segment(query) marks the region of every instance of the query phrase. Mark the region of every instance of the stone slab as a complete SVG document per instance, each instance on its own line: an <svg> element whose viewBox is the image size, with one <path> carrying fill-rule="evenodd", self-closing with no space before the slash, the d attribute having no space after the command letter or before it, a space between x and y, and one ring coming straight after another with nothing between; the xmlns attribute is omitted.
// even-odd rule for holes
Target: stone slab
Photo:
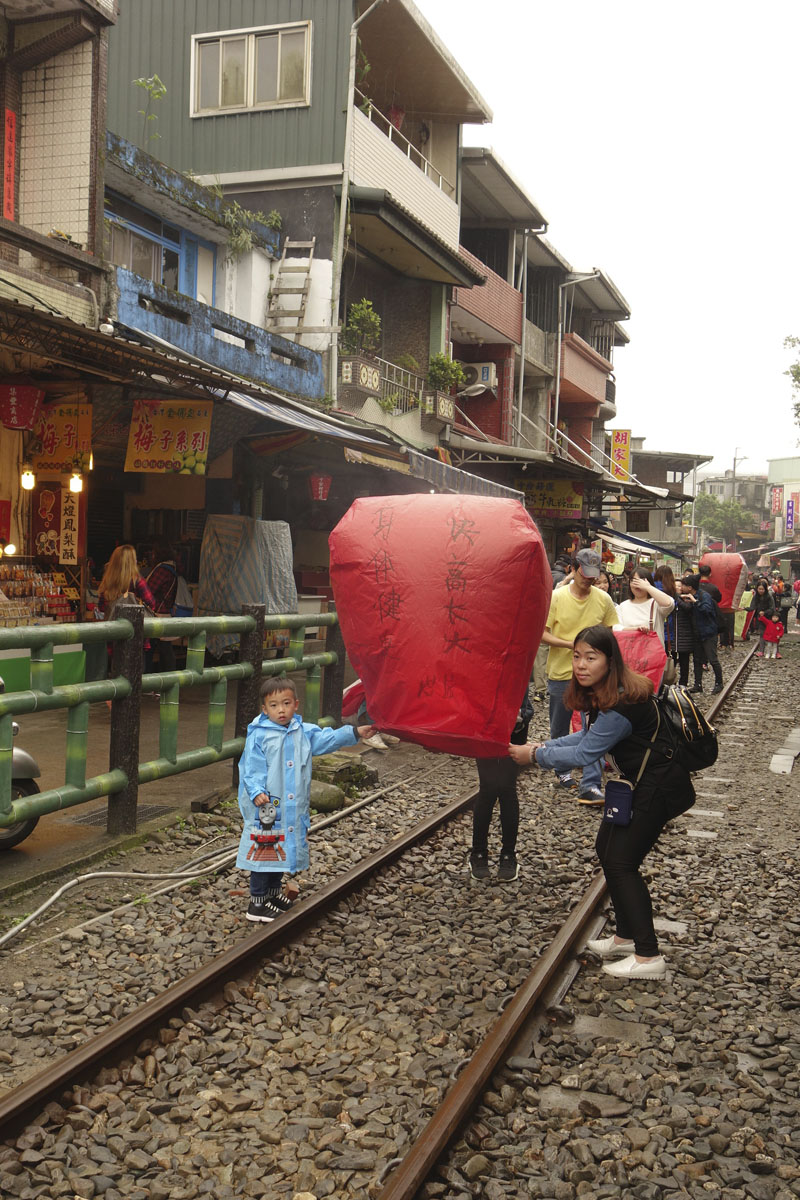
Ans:
<svg viewBox="0 0 800 1200"><path fill-rule="evenodd" d="M687 836L691 838L709 840L713 840L718 837L718 833L714 831L701 830L697 829L687 829Z"/></svg>
<svg viewBox="0 0 800 1200"><path fill-rule="evenodd" d="M722 819L724 818L726 814L719 810L696 807L687 810L687 816L698 817L708 817Z"/></svg>
<svg viewBox="0 0 800 1200"><path fill-rule="evenodd" d="M770 772L778 774L791 774L795 759L794 754L778 752L773 755L770 761L769 768Z"/></svg>
<svg viewBox="0 0 800 1200"><path fill-rule="evenodd" d="M601 1037L620 1042L626 1042L630 1044L647 1044L650 1040L652 1035L649 1025L640 1022L628 1021L610 1017L595 1017L583 1015L578 1015L569 1030L577 1036L590 1038Z"/></svg>
<svg viewBox="0 0 800 1200"><path fill-rule="evenodd" d="M660 917L656 917L653 922L656 932L663 932L679 934L684 934L688 931L688 926L687 922L672 920Z"/></svg>
<svg viewBox="0 0 800 1200"><path fill-rule="evenodd" d="M549 1085L538 1091L539 1114L568 1115L576 1115L587 1108L603 1117L613 1117L625 1115L631 1111L632 1106L612 1095L588 1091L574 1090L567 1091L556 1085Z"/></svg>

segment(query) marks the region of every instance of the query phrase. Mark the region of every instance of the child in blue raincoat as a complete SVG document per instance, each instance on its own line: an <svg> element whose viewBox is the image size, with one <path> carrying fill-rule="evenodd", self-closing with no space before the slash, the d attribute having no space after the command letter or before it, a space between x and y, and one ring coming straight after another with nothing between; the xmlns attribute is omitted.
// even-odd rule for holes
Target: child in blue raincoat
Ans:
<svg viewBox="0 0 800 1200"><path fill-rule="evenodd" d="M248 727L245 748L239 763L240 782L238 800L244 823L236 863L237 867L250 871L250 902L245 918L257 922L270 922L290 908L292 901L280 893L284 871L293 874L309 866L308 837L312 756L326 754L375 734L375 726L329 728L303 723L297 712L299 705L294 682L286 677L270 677L263 682L259 691L263 711Z"/></svg>

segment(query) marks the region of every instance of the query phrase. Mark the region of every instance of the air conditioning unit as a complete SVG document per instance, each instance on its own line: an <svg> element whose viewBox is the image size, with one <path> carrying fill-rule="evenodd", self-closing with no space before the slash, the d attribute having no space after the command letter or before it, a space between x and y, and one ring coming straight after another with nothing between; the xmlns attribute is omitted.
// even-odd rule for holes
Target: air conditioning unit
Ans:
<svg viewBox="0 0 800 1200"><path fill-rule="evenodd" d="M493 390L497 388L497 368L495 362L474 363L460 362L466 381L460 386L463 388L478 385L482 385L488 389Z"/></svg>

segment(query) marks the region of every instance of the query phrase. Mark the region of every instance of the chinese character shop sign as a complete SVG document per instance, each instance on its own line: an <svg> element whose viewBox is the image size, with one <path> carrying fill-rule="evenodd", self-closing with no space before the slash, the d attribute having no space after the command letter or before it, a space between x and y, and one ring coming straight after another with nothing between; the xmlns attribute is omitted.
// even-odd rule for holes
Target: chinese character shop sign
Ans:
<svg viewBox="0 0 800 1200"><path fill-rule="evenodd" d="M771 515L781 515L783 507L783 500L784 490L783 485L772 486L771 503Z"/></svg>
<svg viewBox="0 0 800 1200"><path fill-rule="evenodd" d="M77 464L81 471L88 470L91 450L92 410L89 404L71 402L44 405L42 409L34 434L41 448L32 458L32 467L38 478L55 479L71 473Z"/></svg>
<svg viewBox="0 0 800 1200"><path fill-rule="evenodd" d="M515 487L525 493L525 506L532 516L556 519L575 519L582 517L583 503L583 485L567 480L530 480L526 477L516 478Z"/></svg>
<svg viewBox="0 0 800 1200"><path fill-rule="evenodd" d="M631 430L611 430L611 457L612 461L610 471L615 478L627 481L630 477Z"/></svg>
<svg viewBox="0 0 800 1200"><path fill-rule="evenodd" d="M790 499L787 501L786 508L786 533L793 532L795 524L795 510L794 501Z"/></svg>
<svg viewBox="0 0 800 1200"><path fill-rule="evenodd" d="M177 473L187 475L205 475L206 471L213 406L213 402L136 400L134 404L124 471L144 473Z"/></svg>
<svg viewBox="0 0 800 1200"><path fill-rule="evenodd" d="M78 564L78 537L79 515L78 495L72 492L67 488L61 488L61 530L59 556L59 563L64 564Z"/></svg>
<svg viewBox="0 0 800 1200"><path fill-rule="evenodd" d="M15 217L16 148L16 112L5 108L4 117L3 213L4 218L13 221Z"/></svg>

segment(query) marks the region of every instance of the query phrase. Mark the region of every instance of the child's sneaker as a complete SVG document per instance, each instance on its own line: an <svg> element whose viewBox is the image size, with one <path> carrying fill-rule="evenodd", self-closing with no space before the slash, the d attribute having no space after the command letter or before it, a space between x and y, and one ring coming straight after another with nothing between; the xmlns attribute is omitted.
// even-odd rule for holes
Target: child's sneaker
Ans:
<svg viewBox="0 0 800 1200"><path fill-rule="evenodd" d="M282 910L272 903L272 899L264 895L260 896L251 896L246 916L247 921L266 923L275 920L277 916L281 915Z"/></svg>
<svg viewBox="0 0 800 1200"><path fill-rule="evenodd" d="M293 905L293 900L287 896L279 893L280 894L271 895L267 897L272 906L280 910L281 913L289 911Z"/></svg>
<svg viewBox="0 0 800 1200"><path fill-rule="evenodd" d="M484 880L488 878L490 874L489 867L488 853L484 852L477 852L473 851L470 855L470 872L473 879L478 880Z"/></svg>
<svg viewBox="0 0 800 1200"><path fill-rule="evenodd" d="M513 881L517 879L519 874L519 865L514 851L509 853L501 853L497 875L498 880L505 882Z"/></svg>

